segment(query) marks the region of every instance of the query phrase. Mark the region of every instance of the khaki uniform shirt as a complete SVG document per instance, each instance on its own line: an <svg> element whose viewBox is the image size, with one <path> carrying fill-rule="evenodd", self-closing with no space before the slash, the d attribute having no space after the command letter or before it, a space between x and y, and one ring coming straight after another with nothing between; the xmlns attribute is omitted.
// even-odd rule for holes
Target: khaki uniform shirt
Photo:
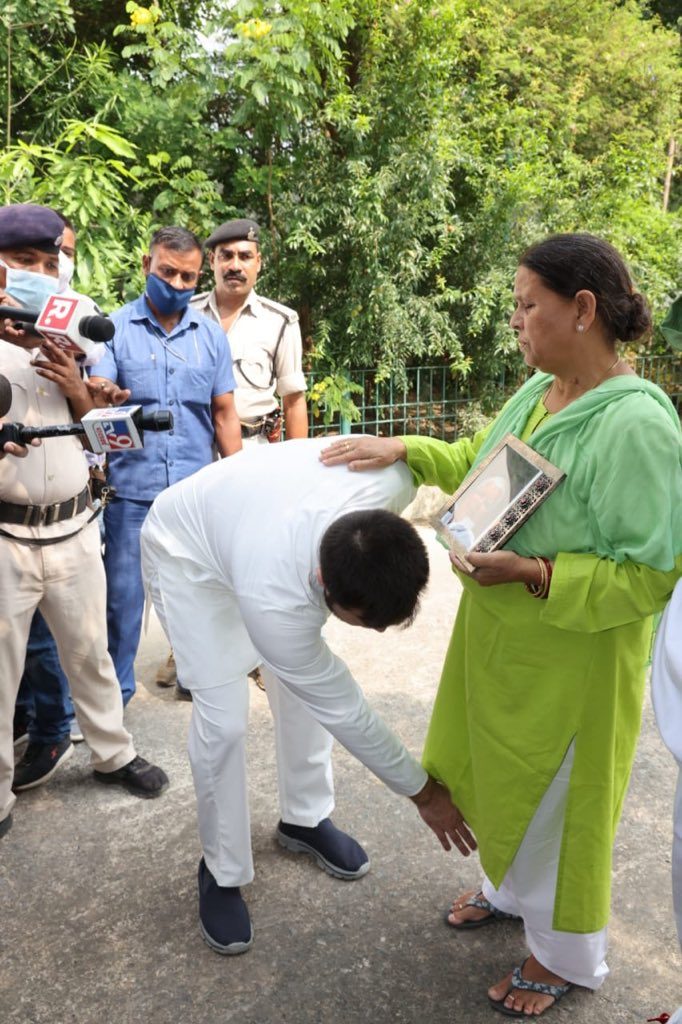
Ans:
<svg viewBox="0 0 682 1024"><path fill-rule="evenodd" d="M25 459L7 456L0 461L0 500L22 505L48 505L68 500L81 492L90 478L84 451L78 436L58 438L44 438L40 447L30 449ZM39 376L30 362L39 355L39 349L28 350L0 340L0 372L8 378L12 386L12 405L5 418L5 422L20 422L27 426L69 424L73 419L66 399L56 384ZM12 523L0 525L17 536L56 536L74 531L90 513L87 509L78 516L49 526L27 527Z"/></svg>
<svg viewBox="0 0 682 1024"><path fill-rule="evenodd" d="M232 353L234 374L237 385L233 396L240 421L249 422L259 419L277 407L276 393L280 397L306 391L306 383L302 368L302 342L297 313L290 308L258 295L252 290L229 332L229 342ZM191 301L191 306L220 324L221 320L214 290L195 296ZM283 327L284 331L278 348L277 342Z"/></svg>

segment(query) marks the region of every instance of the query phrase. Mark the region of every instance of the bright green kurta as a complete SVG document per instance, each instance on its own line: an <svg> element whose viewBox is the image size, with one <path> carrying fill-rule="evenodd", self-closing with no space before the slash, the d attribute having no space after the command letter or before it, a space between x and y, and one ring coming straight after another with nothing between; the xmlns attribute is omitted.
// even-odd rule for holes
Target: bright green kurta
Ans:
<svg viewBox="0 0 682 1024"><path fill-rule="evenodd" d="M554 928L571 932L593 932L607 924L610 899L611 851L638 737L653 613L663 608L682 569L682 434L675 409L661 390L638 377L622 376L608 380L544 422L526 443L567 472L567 478L506 546L524 556L542 555L556 562L548 600L534 599L520 583L483 588L466 579L424 749L424 768L446 784L477 837L482 865L494 885L499 886L515 855L529 823L574 738L575 755L564 824L554 912ZM516 393L489 428L469 440L448 444L419 436L406 438L408 464L417 483L437 484L450 493L507 432L522 437L529 416L553 378L538 372Z"/></svg>

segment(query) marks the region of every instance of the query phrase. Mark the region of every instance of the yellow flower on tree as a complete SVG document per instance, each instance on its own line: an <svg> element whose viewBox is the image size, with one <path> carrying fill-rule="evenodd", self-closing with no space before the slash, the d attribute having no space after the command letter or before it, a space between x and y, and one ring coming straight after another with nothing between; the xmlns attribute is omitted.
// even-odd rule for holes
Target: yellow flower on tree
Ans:
<svg viewBox="0 0 682 1024"><path fill-rule="evenodd" d="M133 28L145 30L152 27L158 20L160 16L160 8L155 4L151 7L144 7L134 3L127 3L126 8L130 15L131 24Z"/></svg>
<svg viewBox="0 0 682 1024"><path fill-rule="evenodd" d="M236 27L239 32L246 38L254 40L258 40L264 37L270 33L272 29L272 24L259 18L255 18L244 22L240 22Z"/></svg>

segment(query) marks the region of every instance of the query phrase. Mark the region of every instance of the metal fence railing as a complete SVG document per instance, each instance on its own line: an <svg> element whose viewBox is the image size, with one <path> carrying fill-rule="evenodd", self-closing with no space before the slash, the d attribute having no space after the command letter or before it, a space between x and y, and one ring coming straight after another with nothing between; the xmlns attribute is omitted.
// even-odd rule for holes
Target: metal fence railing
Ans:
<svg viewBox="0 0 682 1024"><path fill-rule="evenodd" d="M348 372L348 380L362 388L361 392L350 395L359 413L359 418L353 421L337 413L326 425L321 415L313 416L313 402L309 402L310 435L358 432L390 436L397 434L420 434L452 441L464 430L469 431L476 409L481 416L479 403L484 397L484 405L492 414L523 380L523 370L518 380L508 378L490 381L474 394L468 385L454 377L447 366L407 367L402 383L393 380L375 381L375 370L367 369ZM634 365L637 373L659 385L669 396L682 416L682 360L677 356L639 356ZM307 376L310 389L325 377L325 372L312 370Z"/></svg>

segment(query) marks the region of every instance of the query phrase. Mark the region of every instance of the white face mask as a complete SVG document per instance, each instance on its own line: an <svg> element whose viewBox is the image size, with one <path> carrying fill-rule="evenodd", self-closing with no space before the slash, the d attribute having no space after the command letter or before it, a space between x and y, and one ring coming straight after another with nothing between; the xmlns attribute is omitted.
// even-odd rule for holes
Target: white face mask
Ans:
<svg viewBox="0 0 682 1024"><path fill-rule="evenodd" d="M74 275L75 267L74 260L67 256L60 250L58 255L59 269L57 292L60 293L66 290L70 285Z"/></svg>
<svg viewBox="0 0 682 1024"><path fill-rule="evenodd" d="M38 312L41 310L47 299L56 293L58 288L58 278L41 273L10 267L0 259L0 266L5 267L6 277L5 291L25 308Z"/></svg>

